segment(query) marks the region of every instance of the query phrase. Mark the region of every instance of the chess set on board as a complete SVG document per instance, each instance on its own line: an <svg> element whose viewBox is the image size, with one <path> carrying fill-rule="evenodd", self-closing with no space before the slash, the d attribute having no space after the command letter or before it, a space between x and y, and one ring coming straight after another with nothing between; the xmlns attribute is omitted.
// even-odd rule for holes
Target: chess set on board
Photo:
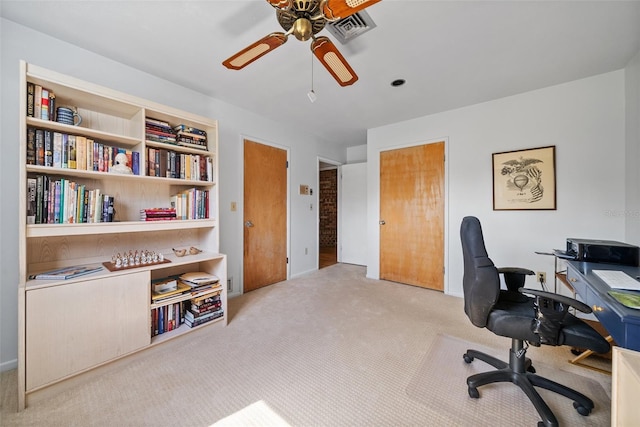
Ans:
<svg viewBox="0 0 640 427"><path fill-rule="evenodd" d="M171 261L166 259L162 253L157 253L153 251L145 250L129 250L128 252L118 253L112 256L111 261L107 262L102 262L104 266L111 271L117 271L151 265L157 264L168 263Z"/></svg>
<svg viewBox="0 0 640 427"><path fill-rule="evenodd" d="M167 263L171 262L169 259L165 258L163 254L147 250L130 250L122 253L118 252L112 256L111 261L101 263L111 272L157 264ZM201 249L192 246L188 249L181 249L171 248L177 257L182 257L188 255L195 255L201 253Z"/></svg>

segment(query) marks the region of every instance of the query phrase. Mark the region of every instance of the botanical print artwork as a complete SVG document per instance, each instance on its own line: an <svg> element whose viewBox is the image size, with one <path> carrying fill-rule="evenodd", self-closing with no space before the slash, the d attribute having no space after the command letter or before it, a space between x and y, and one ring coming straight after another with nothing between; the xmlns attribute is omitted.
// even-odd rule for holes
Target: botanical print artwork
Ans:
<svg viewBox="0 0 640 427"><path fill-rule="evenodd" d="M555 209L555 147L544 147L542 148L500 153L495 153L493 157L494 177L494 210L525 209Z"/></svg>

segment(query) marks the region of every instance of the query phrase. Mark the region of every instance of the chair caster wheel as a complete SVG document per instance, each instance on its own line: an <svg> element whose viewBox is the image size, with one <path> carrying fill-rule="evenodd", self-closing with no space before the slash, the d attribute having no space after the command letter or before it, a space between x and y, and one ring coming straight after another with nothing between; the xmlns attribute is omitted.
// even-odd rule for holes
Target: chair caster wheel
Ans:
<svg viewBox="0 0 640 427"><path fill-rule="evenodd" d="M576 410L579 414L583 416L587 416L590 414L591 410L588 408L582 405L577 402L573 402L573 405Z"/></svg>
<svg viewBox="0 0 640 427"><path fill-rule="evenodd" d="M471 398L479 398L480 396L478 391L477 388L473 387L468 387L468 393Z"/></svg>
<svg viewBox="0 0 640 427"><path fill-rule="evenodd" d="M537 425L539 427L546 427L544 422L543 421L539 421Z"/></svg>
<svg viewBox="0 0 640 427"><path fill-rule="evenodd" d="M463 356L464 361L469 364L469 363L473 362L474 358L465 353Z"/></svg>
<svg viewBox="0 0 640 427"><path fill-rule="evenodd" d="M536 371L535 367L531 366L530 366L525 370L530 373L534 373L535 375Z"/></svg>

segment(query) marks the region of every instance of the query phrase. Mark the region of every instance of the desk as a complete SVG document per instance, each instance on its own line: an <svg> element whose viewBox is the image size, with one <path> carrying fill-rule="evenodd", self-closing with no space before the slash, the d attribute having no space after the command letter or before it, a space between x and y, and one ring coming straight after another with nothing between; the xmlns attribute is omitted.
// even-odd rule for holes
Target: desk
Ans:
<svg viewBox="0 0 640 427"><path fill-rule="evenodd" d="M611 289L608 285L592 272L592 270L621 270L633 277L640 276L640 267L632 267L620 265L582 262L578 261L567 261L567 279L581 300L592 308L594 314L619 346L640 352L640 310L626 307L606 293Z"/></svg>

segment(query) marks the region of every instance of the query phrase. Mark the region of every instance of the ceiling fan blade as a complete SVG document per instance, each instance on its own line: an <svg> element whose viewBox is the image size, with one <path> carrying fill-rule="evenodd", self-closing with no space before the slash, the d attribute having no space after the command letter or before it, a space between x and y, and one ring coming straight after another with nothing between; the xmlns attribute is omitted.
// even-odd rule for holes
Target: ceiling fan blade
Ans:
<svg viewBox="0 0 640 427"><path fill-rule="evenodd" d="M358 78L354 71L342 55L337 49L332 41L328 38L324 36L316 38L311 45L311 48L314 54L318 59L332 75L341 86L347 86L356 82Z"/></svg>
<svg viewBox="0 0 640 427"><path fill-rule="evenodd" d="M276 32L268 35L242 50L221 63L226 67L235 70L239 70L261 57L285 43L287 40L287 35L280 32Z"/></svg>
<svg viewBox="0 0 640 427"><path fill-rule="evenodd" d="M265 0L269 3L275 8L286 10L290 9L292 5L292 0Z"/></svg>
<svg viewBox="0 0 640 427"><path fill-rule="evenodd" d="M323 13L328 20L335 20L344 18L368 7L382 0L327 0L323 8Z"/></svg>

